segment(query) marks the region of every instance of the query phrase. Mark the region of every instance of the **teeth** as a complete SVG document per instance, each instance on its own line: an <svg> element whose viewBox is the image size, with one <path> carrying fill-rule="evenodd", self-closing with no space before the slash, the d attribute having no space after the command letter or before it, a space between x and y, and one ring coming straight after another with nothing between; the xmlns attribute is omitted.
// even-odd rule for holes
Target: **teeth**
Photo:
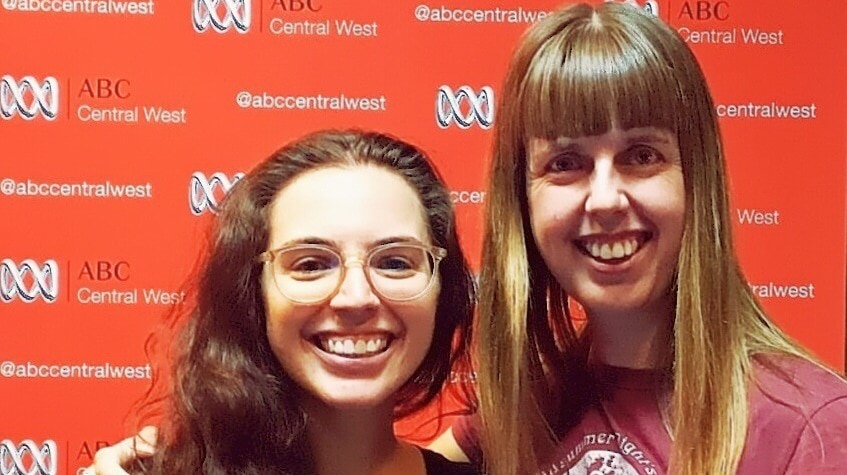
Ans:
<svg viewBox="0 0 847 475"><path fill-rule="evenodd" d="M336 355L360 357L373 355L384 351L387 347L388 340L383 338L346 338L342 339L336 338L327 338L321 337L319 340L320 346L323 350Z"/></svg>
<svg viewBox="0 0 847 475"><path fill-rule="evenodd" d="M620 258L624 256L624 248L622 244L618 242L615 242L612 248L612 254L614 258Z"/></svg>
<svg viewBox="0 0 847 475"><path fill-rule="evenodd" d="M605 260L618 259L631 256L639 249L639 241L633 238L609 243L603 243L593 242L584 244L584 249L593 257Z"/></svg>

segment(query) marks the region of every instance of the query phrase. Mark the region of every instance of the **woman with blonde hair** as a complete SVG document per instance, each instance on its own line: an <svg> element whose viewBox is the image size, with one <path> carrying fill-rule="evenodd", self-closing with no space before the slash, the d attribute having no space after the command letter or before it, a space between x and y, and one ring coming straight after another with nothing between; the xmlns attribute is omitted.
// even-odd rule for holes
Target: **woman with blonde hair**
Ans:
<svg viewBox="0 0 847 475"><path fill-rule="evenodd" d="M754 297L739 268L732 241L724 160L714 106L702 73L690 49L674 31L653 16L627 5L608 3L598 6L578 5L558 11L529 29L516 50L502 91L491 172L479 304L479 389L481 426L466 423L452 428L464 450L478 459L481 447L488 474L713 474L844 473L847 468L847 385L775 326ZM571 317L570 298L582 304L588 321L580 328Z"/></svg>

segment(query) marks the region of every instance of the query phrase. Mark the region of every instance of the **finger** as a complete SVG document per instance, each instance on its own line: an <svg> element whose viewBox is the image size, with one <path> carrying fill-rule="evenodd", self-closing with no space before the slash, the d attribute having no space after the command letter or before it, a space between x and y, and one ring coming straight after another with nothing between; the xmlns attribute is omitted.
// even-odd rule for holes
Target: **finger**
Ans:
<svg viewBox="0 0 847 475"><path fill-rule="evenodd" d="M127 438L112 446L102 448L97 451L94 458L93 471L93 475L130 475L121 467L125 463L131 462L134 458L133 456L127 456L127 450L132 451L132 446L133 438Z"/></svg>
<svg viewBox="0 0 847 475"><path fill-rule="evenodd" d="M155 426L144 426L135 437L135 444L136 455L140 458L145 458L154 454L156 449L158 431Z"/></svg>
<svg viewBox="0 0 847 475"><path fill-rule="evenodd" d="M100 449L95 455L92 475L129 475L124 469L137 459L151 456L155 451L155 446L157 439L157 429L152 426L145 426L136 436L122 440L114 445Z"/></svg>

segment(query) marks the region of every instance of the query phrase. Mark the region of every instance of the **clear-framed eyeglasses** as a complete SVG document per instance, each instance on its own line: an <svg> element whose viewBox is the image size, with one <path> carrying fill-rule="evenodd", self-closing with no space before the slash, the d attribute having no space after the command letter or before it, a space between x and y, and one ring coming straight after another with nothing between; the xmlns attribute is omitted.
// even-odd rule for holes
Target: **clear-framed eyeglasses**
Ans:
<svg viewBox="0 0 847 475"><path fill-rule="evenodd" d="M363 255L344 255L333 247L321 244L296 244L264 252L257 257L257 261L272 265L273 279L279 292L289 300L301 304L312 304L321 302L336 294L344 280L347 268L353 265L360 265L372 290L384 299L397 302L410 301L421 297L432 287L441 260L447 255L447 251L441 247L402 242L376 246Z"/></svg>

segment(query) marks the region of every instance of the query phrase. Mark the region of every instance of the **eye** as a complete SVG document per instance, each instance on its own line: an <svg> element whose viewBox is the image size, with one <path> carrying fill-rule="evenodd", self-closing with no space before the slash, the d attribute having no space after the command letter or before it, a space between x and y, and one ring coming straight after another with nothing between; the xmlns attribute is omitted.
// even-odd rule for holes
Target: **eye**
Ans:
<svg viewBox="0 0 847 475"><path fill-rule="evenodd" d="M659 164L665 161L664 156L655 149L651 147L643 145L639 145L631 148L624 153L622 160L624 165L639 166L646 166Z"/></svg>
<svg viewBox="0 0 847 475"><path fill-rule="evenodd" d="M412 263L407 259L401 256L395 256L383 256L373 265L378 269L386 271L401 271L411 269L413 268Z"/></svg>
<svg viewBox="0 0 847 475"><path fill-rule="evenodd" d="M413 276L425 269L428 261L426 252L421 249L414 247L397 246L378 250L372 255L369 263L369 267L380 276L395 278L404 278Z"/></svg>
<svg viewBox="0 0 847 475"><path fill-rule="evenodd" d="M333 263L327 258L322 256L322 257L311 256L302 258L292 263L289 270L294 272L311 273L325 271L333 268Z"/></svg>
<svg viewBox="0 0 847 475"><path fill-rule="evenodd" d="M313 251L306 252L302 251L293 251L280 254L277 263L279 272L292 278L299 280L314 280L335 272L339 267L339 258L329 252Z"/></svg>
<svg viewBox="0 0 847 475"><path fill-rule="evenodd" d="M549 172L556 173L570 172L579 170L583 167L583 162L578 155L572 154L562 154L555 157L549 161L546 168Z"/></svg>

